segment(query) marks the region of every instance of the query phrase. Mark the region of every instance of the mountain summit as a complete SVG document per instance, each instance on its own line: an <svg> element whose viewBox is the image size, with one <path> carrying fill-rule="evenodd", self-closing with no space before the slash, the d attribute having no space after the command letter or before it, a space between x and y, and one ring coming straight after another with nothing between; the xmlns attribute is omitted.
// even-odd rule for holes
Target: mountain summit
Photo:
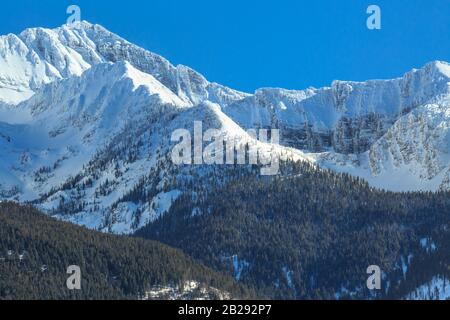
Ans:
<svg viewBox="0 0 450 320"><path fill-rule="evenodd" d="M219 129L225 138L240 141L242 147L255 141L245 133L246 129L281 129L280 145L264 144L265 152L275 152L285 160L302 161L364 178L374 187L396 191L428 190L433 191L450 189L450 65L445 62L433 62L393 80L375 80L364 82L334 81L330 87L295 91L275 88L260 89L253 94L243 93L209 81L200 74L186 66L175 66L162 57L137 46L97 25L82 22L54 29L36 28L24 30L20 35L0 36L0 148L0 198L34 202L51 215L96 229L117 233L130 233L165 214L177 198L190 191L189 186L194 176L202 181L210 174L218 181L233 179L233 170L209 166L177 167L171 163L171 133L180 128L191 129L195 121L202 121L205 129Z"/></svg>

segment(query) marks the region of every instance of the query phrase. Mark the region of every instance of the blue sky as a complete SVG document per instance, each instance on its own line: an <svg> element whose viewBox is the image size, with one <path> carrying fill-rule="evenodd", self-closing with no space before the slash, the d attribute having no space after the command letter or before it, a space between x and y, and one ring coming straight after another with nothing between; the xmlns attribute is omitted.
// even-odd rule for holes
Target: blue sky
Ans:
<svg viewBox="0 0 450 320"><path fill-rule="evenodd" d="M101 24L112 31L137 44L162 55L175 64L185 64L204 74L208 79L245 91L251 92L260 87L282 87L292 89L327 86L335 79L350 80L360 80L396 77L415 67L420 67L430 60L450 60L450 0L313 0L309 1L293 0L131 0L124 1L81 0L16 0L2 2L0 13L0 34L17 33L28 27L37 26L55 27L67 21L66 8L71 4L80 5L82 12L82 19ZM370 4L380 5L382 12L382 30L371 31L366 28L366 10Z"/></svg>

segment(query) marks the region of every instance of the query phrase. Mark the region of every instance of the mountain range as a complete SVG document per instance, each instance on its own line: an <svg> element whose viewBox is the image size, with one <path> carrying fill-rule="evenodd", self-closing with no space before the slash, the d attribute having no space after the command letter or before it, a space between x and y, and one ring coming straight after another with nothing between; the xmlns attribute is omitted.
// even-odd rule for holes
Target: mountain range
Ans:
<svg viewBox="0 0 450 320"><path fill-rule="evenodd" d="M117 233L131 233L135 228L130 225L143 226L163 212L182 190L164 190L162 181L158 182L150 207L138 206L143 213L139 222L134 218L136 206L120 200L142 179L151 172L169 152L171 131L181 128L192 128L195 120L204 120L204 126L220 129L228 139L250 139L243 130L264 128L281 129L280 145L266 146L287 158L304 160L340 172L345 172L364 178L375 187L395 191L433 191L450 189L450 170L448 153L450 149L449 119L450 65L444 62L433 62L418 70L414 70L397 79L368 81L363 83L335 81L331 87L298 91L269 88L257 90L254 94L243 93L208 81L200 74L185 66L174 66L165 59L130 43L100 26L83 22L54 29L37 28L26 30L19 35L8 35L0 38L0 144L2 148L0 171L0 194L2 198L37 202L42 209L55 215L62 215L59 203L78 207L71 210L69 220L97 229L108 228ZM110 211L117 207L121 208L117 221L107 225L102 210ZM73 190L81 184L88 185L82 195ZM100 173L91 168L99 166L102 161ZM106 149L111 159L105 159Z"/></svg>
<svg viewBox="0 0 450 320"><path fill-rule="evenodd" d="M225 141L234 141L238 150L246 150L250 144L258 144L262 153L279 156L282 169L279 177L268 178L299 189L299 178L306 174L336 173L329 180L350 176L349 184L368 183L362 192L409 192L446 194L450 189L450 63L435 61L392 80L373 80L365 82L334 81L330 87L295 90L264 88L252 93L244 93L210 81L190 67L173 65L164 58L129 42L98 25L80 22L53 29L37 28L28 29L19 34L0 36L0 199L31 204L52 217L106 233L141 236L171 244L202 260L197 251L189 252L178 226L168 222L185 221L178 216L181 204L192 219L210 214L221 203L213 194L244 179L251 181L260 174L252 165L176 165L170 160L173 147L172 133L179 129L194 130L194 122L202 121L203 129L217 129ZM275 297L305 298L298 290L313 290L304 284L290 278L293 267L277 265L278 272L283 269L289 294L282 290ZM248 129L280 129L280 143L258 141L247 133ZM252 288L263 281L266 295L271 297L270 288L280 277L248 280ZM234 260L234 276L239 281L241 272L235 272L258 259ZM176 240L155 227L169 225L176 234ZM434 226L413 236L427 238L439 228ZM326 282L327 297L342 296ZM285 203L258 184L254 187L281 203ZM400 251L395 251L396 259L389 260L388 268L398 263ZM202 261L207 265L222 270L219 262ZM306 165L308 169L292 169L292 162ZM210 253L220 260L219 249ZM232 251L225 253L230 257L241 256ZM252 249L236 248L248 253ZM198 242L192 248L203 248ZM402 259L409 254L401 252ZM212 226L201 225L206 230Z"/></svg>

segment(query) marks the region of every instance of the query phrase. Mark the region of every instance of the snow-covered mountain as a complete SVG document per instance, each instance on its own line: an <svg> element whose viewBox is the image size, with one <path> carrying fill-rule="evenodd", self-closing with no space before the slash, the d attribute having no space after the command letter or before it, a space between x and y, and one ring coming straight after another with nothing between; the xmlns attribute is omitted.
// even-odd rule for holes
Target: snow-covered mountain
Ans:
<svg viewBox="0 0 450 320"><path fill-rule="evenodd" d="M422 69L412 71L400 78L392 80L377 80L360 83L352 82L335 81L330 88L310 89L302 91L290 91L282 89L261 89L251 96L236 102L227 107L227 113L241 125L245 127L261 126L266 127L279 127L287 129L286 136L293 131L305 131L304 135L293 136L291 143L295 146L312 151L320 151L331 149L341 153L351 153L369 149L372 141L387 131L390 126L389 121L394 122L403 114L423 104L436 101L449 93L450 66L442 62L434 62L427 65Z"/></svg>
<svg viewBox="0 0 450 320"><path fill-rule="evenodd" d="M9 35L0 37L0 101L11 103L17 103L27 99L44 84L52 82L56 80L80 75L94 65L109 62L129 61L135 68L152 75L165 86L183 100L192 104L197 104L205 100L225 104L241 99L247 95L216 84L208 82L202 75L185 66L174 66L164 58L132 44L98 25L93 25L87 22L81 22L54 29L36 28L26 30L19 35Z"/></svg>
<svg viewBox="0 0 450 320"><path fill-rule="evenodd" d="M280 89L261 89L251 96L225 107L224 112L245 128L261 127L281 128L282 144L299 149L311 154L319 165L339 171L347 172L363 177L377 187L396 191L431 190L446 189L450 188L448 152L450 151L449 129L450 65L444 62L431 62L421 69L409 72L400 78L392 80L377 80L360 83L335 81L331 88L311 89L303 91L291 91Z"/></svg>
<svg viewBox="0 0 450 320"><path fill-rule="evenodd" d="M0 198L34 202L52 215L96 229L117 233L130 233L154 220L168 210L175 199L192 188L192 181L199 177L206 179L231 179L233 166L228 169L211 166L174 166L170 160L172 132L180 128L193 129L194 121L203 121L204 129L213 128L219 129L225 140L235 140L240 149L255 141L244 129L277 128L281 130L281 145L260 144L266 154L275 153L286 159L309 161L325 167L361 176L377 187L395 190L427 190L450 189L450 170L448 154L450 150L450 65L444 62L434 62L394 80L379 80L360 83L336 81L328 88L293 91L269 88L247 94L210 82L197 72L185 66L174 66L164 58L130 43L100 26L83 22L54 29L35 28L26 30L20 34L0 37L0 149Z"/></svg>
<svg viewBox="0 0 450 320"><path fill-rule="evenodd" d="M209 128L219 129L226 140L235 140L239 148L244 148L245 144L255 140L223 113L220 105L207 99L195 105L183 94L176 94L149 73L142 72L126 61L96 63L80 75L74 75L41 85L30 98L16 105L3 104L0 110L0 145L3 151L0 155L0 194L3 199L16 199L20 201L33 201L52 215L95 229L117 233L130 233L147 224L168 210L171 204L182 192L182 183L172 181L182 175L183 170L175 167L170 160L172 146L171 137L175 130L185 128L192 131L195 121L202 121L205 130ZM299 159L304 159L302 152L268 144L260 144L267 153L274 151ZM137 200L133 195L137 188L142 195ZM193 171L208 170L195 167ZM86 28L94 27L87 24L81 24Z"/></svg>

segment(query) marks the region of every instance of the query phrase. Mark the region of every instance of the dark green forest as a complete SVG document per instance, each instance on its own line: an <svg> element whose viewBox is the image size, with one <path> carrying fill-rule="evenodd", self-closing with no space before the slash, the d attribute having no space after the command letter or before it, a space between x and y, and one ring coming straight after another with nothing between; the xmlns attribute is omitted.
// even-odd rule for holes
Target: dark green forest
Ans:
<svg viewBox="0 0 450 320"><path fill-rule="evenodd" d="M216 270L239 277L240 281L263 295L277 299L400 299L436 275L450 276L450 192L426 193L393 193L373 189L364 180L319 169L305 163L287 163L282 166L282 175L275 177L261 177L253 174L243 175L222 185L211 188L209 184L195 183L195 196L188 194L177 201L168 214L137 232L136 236L160 241L178 248ZM384 273L382 291L369 291L366 285L367 267L371 265L378 265ZM423 248L423 241L432 244L432 248ZM235 266L237 260L238 273ZM402 265L407 265L406 271Z"/></svg>
<svg viewBox="0 0 450 320"><path fill-rule="evenodd" d="M211 287L228 292L234 297L246 298L251 296L249 291L236 283L231 277L224 276L198 263L180 251L157 242L103 234L70 224L53 220L29 206L22 206L12 203L1 202L0 207L0 299L40 300L45 299L137 299L153 286L180 286L186 281L194 280L206 287ZM66 272L69 265L80 265L82 275L81 290L67 290L66 281L69 276Z"/></svg>

